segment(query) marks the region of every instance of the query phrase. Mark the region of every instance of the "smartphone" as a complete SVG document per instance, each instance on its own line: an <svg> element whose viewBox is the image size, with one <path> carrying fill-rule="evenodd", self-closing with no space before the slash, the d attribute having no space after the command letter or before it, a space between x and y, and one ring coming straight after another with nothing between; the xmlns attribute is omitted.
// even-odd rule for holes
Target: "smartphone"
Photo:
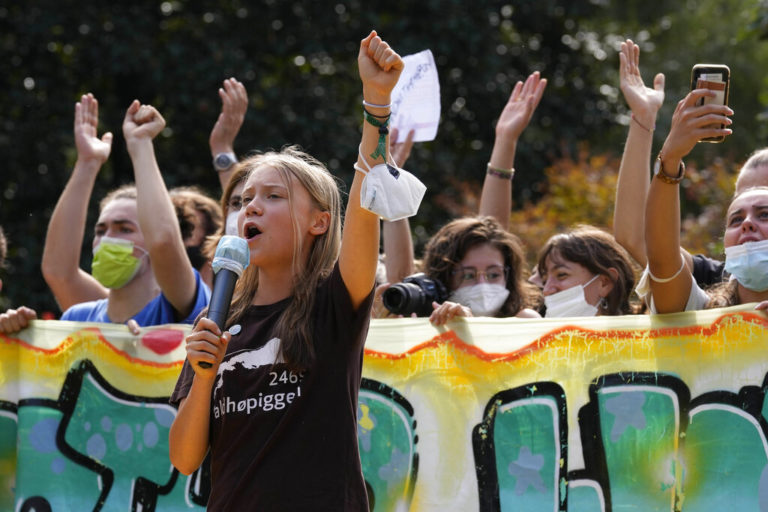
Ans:
<svg viewBox="0 0 768 512"><path fill-rule="evenodd" d="M701 98L697 104L699 105L716 103L717 104L728 105L730 74L730 70L727 65L717 64L697 64L693 66L691 73L691 90L702 88L706 88L712 90L716 93L716 97L711 97ZM701 142L709 142L716 143L721 142L726 138L723 136L706 138L702 139ZM722 124L718 127L725 128Z"/></svg>

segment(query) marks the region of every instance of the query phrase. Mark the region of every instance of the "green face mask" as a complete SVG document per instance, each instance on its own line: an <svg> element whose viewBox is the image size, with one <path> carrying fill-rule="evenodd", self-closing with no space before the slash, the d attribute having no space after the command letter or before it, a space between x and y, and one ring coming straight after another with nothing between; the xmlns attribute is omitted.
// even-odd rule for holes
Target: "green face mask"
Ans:
<svg viewBox="0 0 768 512"><path fill-rule="evenodd" d="M134 242L117 238L103 237L98 246L93 250L92 274L95 279L104 286L111 289L119 289L126 285L136 275L141 260L133 255Z"/></svg>

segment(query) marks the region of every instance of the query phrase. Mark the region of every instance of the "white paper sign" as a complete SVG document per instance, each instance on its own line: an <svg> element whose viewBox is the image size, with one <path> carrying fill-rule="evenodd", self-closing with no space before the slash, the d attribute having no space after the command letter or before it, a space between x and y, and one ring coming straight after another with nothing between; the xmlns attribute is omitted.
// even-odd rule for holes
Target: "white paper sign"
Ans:
<svg viewBox="0 0 768 512"><path fill-rule="evenodd" d="M409 131L414 130L414 142L430 141L435 139L441 111L440 104L440 87L434 59L431 51L427 49L416 54L404 56L405 67L392 93L390 128L396 128L398 132L398 140L391 140L392 143L404 141Z"/></svg>

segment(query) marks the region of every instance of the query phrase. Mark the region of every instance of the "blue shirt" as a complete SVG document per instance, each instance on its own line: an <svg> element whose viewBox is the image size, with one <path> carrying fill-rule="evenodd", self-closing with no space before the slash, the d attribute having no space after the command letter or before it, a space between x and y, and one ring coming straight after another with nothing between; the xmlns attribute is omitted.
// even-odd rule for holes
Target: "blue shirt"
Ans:
<svg viewBox="0 0 768 512"><path fill-rule="evenodd" d="M192 324L199 314L209 303L211 292L207 285L203 283L199 273L194 269L196 281L196 295L192 310L186 318L182 319L176 318L174 307L162 293L150 301L142 310L132 317L140 327L144 327L172 323L183 323ZM99 300L81 303L68 308L62 315L61 320L89 322L114 323L107 315L108 298Z"/></svg>

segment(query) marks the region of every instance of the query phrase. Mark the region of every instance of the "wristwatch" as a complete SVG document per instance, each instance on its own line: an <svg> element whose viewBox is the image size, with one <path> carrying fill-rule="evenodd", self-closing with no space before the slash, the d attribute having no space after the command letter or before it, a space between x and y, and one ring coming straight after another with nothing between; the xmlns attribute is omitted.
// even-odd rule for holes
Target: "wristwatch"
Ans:
<svg viewBox="0 0 768 512"><path fill-rule="evenodd" d="M235 154L230 152L226 152L224 153L220 153L216 155L213 160L213 165L216 170L220 172L225 171L229 169L238 162L237 158Z"/></svg>
<svg viewBox="0 0 768 512"><path fill-rule="evenodd" d="M671 176L665 172L662 163L662 156L660 152L654 164L653 173L655 177L668 184L677 184L681 182L684 177L685 171L685 167L682 158L680 161L677 176Z"/></svg>

